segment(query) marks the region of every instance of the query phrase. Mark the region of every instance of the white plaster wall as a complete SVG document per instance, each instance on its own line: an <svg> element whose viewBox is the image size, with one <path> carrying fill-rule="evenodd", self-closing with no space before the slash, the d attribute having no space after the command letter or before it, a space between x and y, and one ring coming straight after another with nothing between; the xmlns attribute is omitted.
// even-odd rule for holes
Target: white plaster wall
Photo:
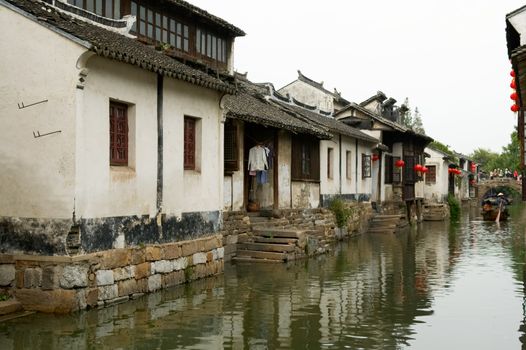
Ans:
<svg viewBox="0 0 526 350"><path fill-rule="evenodd" d="M320 184L316 182L292 181L292 208L315 208L319 207L320 201Z"/></svg>
<svg viewBox="0 0 526 350"><path fill-rule="evenodd" d="M375 100L374 100L365 105L364 107L368 110L378 114L380 114L381 110L381 104L379 101Z"/></svg>
<svg viewBox="0 0 526 350"><path fill-rule="evenodd" d="M526 13L525 11L521 11L508 19L510 22L520 35L520 44L525 46L526 42Z"/></svg>
<svg viewBox="0 0 526 350"><path fill-rule="evenodd" d="M448 195L448 163L441 158L445 155L441 153L427 147L424 151L432 157L426 158L425 166L436 166L436 184L430 184L426 183L424 187L424 198L429 201L436 202L442 202L444 197Z"/></svg>
<svg viewBox="0 0 526 350"><path fill-rule="evenodd" d="M279 208L283 209L292 207L291 194L292 196L291 173L291 139L290 134L282 130L278 131L278 165L276 166L278 170L278 186Z"/></svg>
<svg viewBox="0 0 526 350"><path fill-rule="evenodd" d="M0 31L3 35L0 44L0 216L11 216L41 218L71 218L74 210L75 164L75 89L78 72L75 66L77 59L87 49L5 7L0 6ZM34 139L33 132L42 134L59 130L62 132ZM44 100L48 102L21 109L17 108L19 103L26 105Z"/></svg>
<svg viewBox="0 0 526 350"><path fill-rule="evenodd" d="M223 171L223 135L222 112L219 106L220 94L215 91L186 83L178 80L165 79L164 89L165 93L163 117L164 141L164 195L163 193L164 211L169 214L178 214L182 212L209 211L221 210L223 206L223 190L224 186ZM196 134L196 163L201 165L195 170L184 170L183 158L184 140L184 116L199 118Z"/></svg>
<svg viewBox="0 0 526 350"><path fill-rule="evenodd" d="M357 190L356 161L357 154L356 149L356 139L348 137L343 136L342 139L342 194L355 194ZM347 162L347 152L351 152L350 154L349 165ZM349 175L347 172L349 166Z"/></svg>
<svg viewBox="0 0 526 350"><path fill-rule="evenodd" d="M80 155L77 198L79 218L138 215L148 214L152 216L156 214L157 154L157 90L156 75L132 66L95 56L88 61L87 66L89 70L83 94L82 114L79 118L82 125L78 139ZM109 165L109 107L110 99L128 104L129 140L129 167Z"/></svg>
<svg viewBox="0 0 526 350"><path fill-rule="evenodd" d="M321 110L326 111L332 112L334 108L333 103L333 97L320 90L316 88L311 85L299 80L296 80L290 84L280 89L279 92L284 95L288 94L293 97L297 100L303 103L313 106L318 106Z"/></svg>
<svg viewBox="0 0 526 350"><path fill-rule="evenodd" d="M357 186L356 193L361 194L367 194L372 195L372 177L366 178L362 178L362 154L372 155L371 146L364 143L360 141L358 144L357 151L356 151L358 159L358 166L356 170L357 176L356 175L357 182Z"/></svg>
<svg viewBox="0 0 526 350"><path fill-rule="evenodd" d="M320 191L322 195L329 194L338 194L340 190L340 161L339 157L340 147L339 136L335 134L332 140L320 140ZM332 148L332 177L328 178L328 168L329 164L328 153L328 148ZM343 166L345 164L344 159L342 163ZM345 157L344 152L341 157ZM342 173L342 177L346 176Z"/></svg>

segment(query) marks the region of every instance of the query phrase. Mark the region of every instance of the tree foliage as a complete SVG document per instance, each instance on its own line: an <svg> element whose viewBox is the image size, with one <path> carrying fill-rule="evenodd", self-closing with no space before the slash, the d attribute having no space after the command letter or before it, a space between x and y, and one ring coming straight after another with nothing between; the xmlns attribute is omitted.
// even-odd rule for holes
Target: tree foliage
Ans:
<svg viewBox="0 0 526 350"><path fill-rule="evenodd" d="M429 147L433 148L437 150L441 151L446 154L451 158L453 162L458 163L459 160L458 159L456 156L454 151L449 148L450 147L436 140L435 140L429 144Z"/></svg>
<svg viewBox="0 0 526 350"><path fill-rule="evenodd" d="M409 105L409 99L406 97L403 104L404 108L405 106L404 111L401 116L401 124L409 128L418 133L425 134L425 132L421 115L417 107L415 107L414 113L411 109Z"/></svg>
<svg viewBox="0 0 526 350"><path fill-rule="evenodd" d="M514 130L510 136L510 143L502 148L502 152L500 154L484 148L479 148L474 151L470 157L478 164L480 165L485 172L489 172L495 169L503 169L518 170L520 165L520 146L519 144L517 130Z"/></svg>

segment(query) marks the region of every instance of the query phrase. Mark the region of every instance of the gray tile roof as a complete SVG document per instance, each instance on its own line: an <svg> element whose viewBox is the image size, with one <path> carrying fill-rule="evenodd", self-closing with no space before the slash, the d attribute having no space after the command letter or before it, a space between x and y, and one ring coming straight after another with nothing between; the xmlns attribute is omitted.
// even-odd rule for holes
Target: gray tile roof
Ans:
<svg viewBox="0 0 526 350"><path fill-rule="evenodd" d="M331 117L325 116L313 111L277 99L273 99L272 101L287 111L291 111L309 123L321 126L326 129L335 134L340 134L373 143L378 143L379 140L355 128L345 124Z"/></svg>
<svg viewBox="0 0 526 350"><path fill-rule="evenodd" d="M259 84L252 83L247 80L238 80L238 93L235 95L226 95L223 99L224 106L227 110L227 117L286 130L296 133L315 135L317 137L323 139L329 139L333 137L327 130L314 124L305 122L299 119L292 114L282 110L265 98L268 93L267 88Z"/></svg>
<svg viewBox="0 0 526 350"><path fill-rule="evenodd" d="M206 11L191 4L183 0L168 0L168 2L172 3L177 6L184 8L190 12L206 19L221 27L235 36L244 36L245 32L239 28L220 18L216 16L211 14Z"/></svg>
<svg viewBox="0 0 526 350"><path fill-rule="evenodd" d="M228 81L233 81L232 77L216 74L209 74L202 70L194 68L177 60L154 48L143 44L132 38L117 33L104 28L73 17L44 2L31 0L0 0L0 5L7 3L24 12L26 16L48 27L50 26L62 33L88 43L88 49L95 52L100 56L134 65L144 69L193 84L220 91L230 93L235 93L235 86Z"/></svg>

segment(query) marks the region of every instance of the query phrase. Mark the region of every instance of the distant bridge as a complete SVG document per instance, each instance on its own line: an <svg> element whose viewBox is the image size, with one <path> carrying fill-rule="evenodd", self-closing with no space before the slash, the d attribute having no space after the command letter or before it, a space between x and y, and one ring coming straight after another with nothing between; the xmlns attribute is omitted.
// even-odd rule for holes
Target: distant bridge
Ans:
<svg viewBox="0 0 526 350"><path fill-rule="evenodd" d="M478 183L477 188L477 197L480 201L487 195L493 194L497 194L501 192L508 196L511 196L515 194L522 195L522 184L518 181L512 178L495 178L491 180L484 180Z"/></svg>

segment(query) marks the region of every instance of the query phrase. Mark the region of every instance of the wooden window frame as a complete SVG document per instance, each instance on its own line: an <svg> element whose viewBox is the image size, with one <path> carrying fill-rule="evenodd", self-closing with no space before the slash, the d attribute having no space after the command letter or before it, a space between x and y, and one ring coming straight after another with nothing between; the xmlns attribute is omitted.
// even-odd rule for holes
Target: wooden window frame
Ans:
<svg viewBox="0 0 526 350"><path fill-rule="evenodd" d="M300 135L294 135L292 139L291 166L291 177L293 181L305 181L320 182L320 151L319 140L315 139L316 138Z"/></svg>
<svg viewBox="0 0 526 350"><path fill-rule="evenodd" d="M191 30L189 24L162 11L148 6L145 2L133 1L136 8L136 22L138 25L133 27L131 32L148 42L169 44L171 49L182 52L186 54L191 54ZM143 14L141 8L145 9ZM151 12L151 18L148 17Z"/></svg>
<svg viewBox="0 0 526 350"><path fill-rule="evenodd" d="M327 178L329 179L333 179L334 175L334 163L333 159L334 155L334 148L328 147L327 150Z"/></svg>
<svg viewBox="0 0 526 350"><path fill-rule="evenodd" d="M362 179L369 178L373 177L372 176L372 172L371 155L365 154L362 153Z"/></svg>
<svg viewBox="0 0 526 350"><path fill-rule="evenodd" d="M129 138L128 134L129 128L128 121L128 106L124 104L110 101L109 112L109 120L110 128L109 132L110 140L110 147L109 151L110 163L111 166L128 166L129 150ZM124 130L119 128L119 123L124 124ZM123 112L121 116L118 115L118 110ZM119 145L119 138L123 142Z"/></svg>
<svg viewBox="0 0 526 350"><path fill-rule="evenodd" d="M384 183L387 184L392 184L393 182L393 175L394 171L393 166L394 168L393 156L391 155L386 154L385 157L384 177Z"/></svg>
<svg viewBox="0 0 526 350"><path fill-rule="evenodd" d="M425 183L428 184L436 184L436 178L437 166L435 165L426 165L426 166L428 169L428 171L425 176Z"/></svg>
<svg viewBox="0 0 526 350"><path fill-rule="evenodd" d="M213 32L207 30L201 27L196 27L196 36L195 40L196 54L201 57L210 60L223 64L227 64L227 43L225 38L219 36Z"/></svg>
<svg viewBox="0 0 526 350"><path fill-rule="evenodd" d="M231 119L227 119L224 125L224 174L230 175L234 172L239 170L239 162L238 139L238 130L237 126Z"/></svg>
<svg viewBox="0 0 526 350"><path fill-rule="evenodd" d="M393 166L392 171L393 171L392 176L392 184L400 184L402 181L402 168L399 168L395 165L397 161L401 160L401 157L395 156L392 157Z"/></svg>
<svg viewBox="0 0 526 350"><path fill-rule="evenodd" d="M348 151L347 149L346 154L346 178L347 180L351 180L352 178L352 151Z"/></svg>
<svg viewBox="0 0 526 350"><path fill-rule="evenodd" d="M67 3L93 13L99 16L115 19L121 19L123 12L123 2L125 1L119 0L67 0ZM88 4L93 5L93 8L88 9ZM108 7L109 4L112 7Z"/></svg>
<svg viewBox="0 0 526 350"><path fill-rule="evenodd" d="M184 144L183 148L184 150L183 154L184 164L184 170L196 170L196 138L197 120L198 119L186 116L184 118Z"/></svg>

